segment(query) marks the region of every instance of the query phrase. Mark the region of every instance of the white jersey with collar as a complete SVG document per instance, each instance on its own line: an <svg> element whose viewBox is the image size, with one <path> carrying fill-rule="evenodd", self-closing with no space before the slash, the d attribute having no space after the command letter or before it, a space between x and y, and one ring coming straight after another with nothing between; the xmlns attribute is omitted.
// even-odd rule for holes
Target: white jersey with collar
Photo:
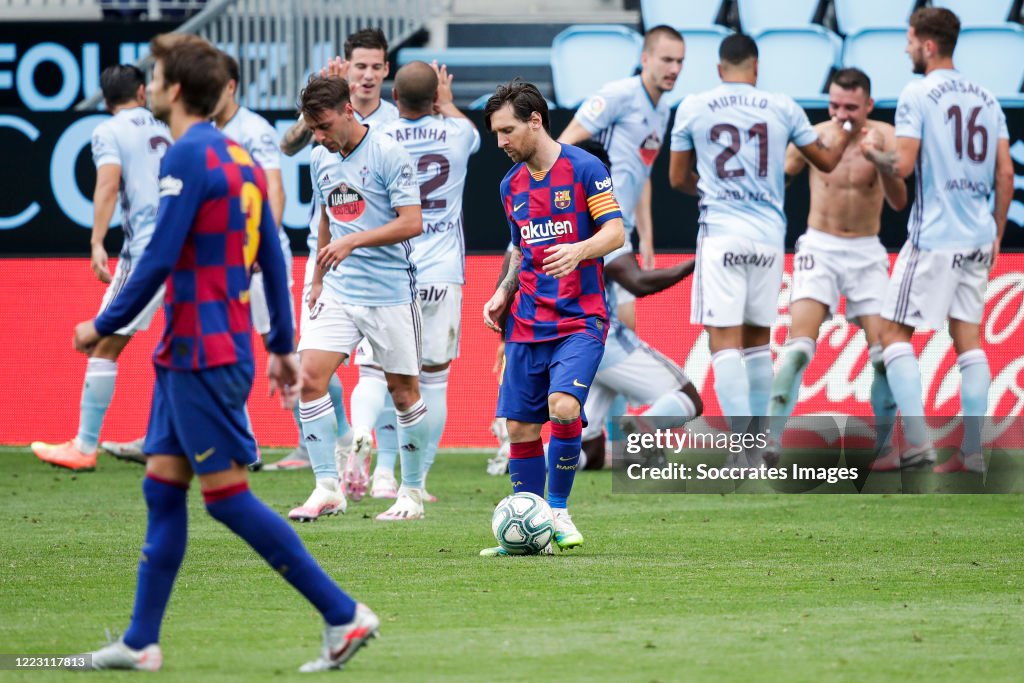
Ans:
<svg viewBox="0 0 1024 683"><path fill-rule="evenodd" d="M635 210L645 184L649 177L667 131L670 109L664 97L655 106L642 82L641 76L637 76L609 82L581 105L575 116L584 129L605 147L609 156L615 196L623 213L624 221L630 230L635 224Z"/></svg>
<svg viewBox="0 0 1024 683"><path fill-rule="evenodd" d="M347 156L330 152L323 146L316 146L311 153L311 180L319 205L326 207L332 240L356 232L371 230L382 226L396 218L395 207L420 204L419 188L411 158L403 147L374 127L369 127L363 139ZM411 259L411 243L405 241L395 244L356 249L335 268L323 276L324 289L340 297L347 305L386 306L407 303L415 299L415 268Z"/></svg>
<svg viewBox="0 0 1024 683"><path fill-rule="evenodd" d="M915 198L908 225L909 238L913 245L923 250L974 248L992 244L996 236L996 225L990 209L989 196L994 190L995 163L998 140L1009 138L1005 115L996 98L986 89L973 83L955 70L939 69L906 85L899 98L895 120L895 136L921 140L915 171Z"/></svg>
<svg viewBox="0 0 1024 683"><path fill-rule="evenodd" d="M401 118L384 125L379 129L408 150L417 171L423 219L423 234L412 240L417 284L465 283L465 247L462 202L469 157L480 148L480 134L469 119L458 117L425 116L414 120Z"/></svg>
<svg viewBox="0 0 1024 683"><path fill-rule="evenodd" d="M734 235L773 245L779 248L784 246L786 219L783 207L785 182L784 165L786 150L790 142L801 148L819 139L805 112L787 95L761 91L748 83L723 83L713 90L687 97L678 109L671 137L671 151L696 151L701 235Z"/></svg>
<svg viewBox="0 0 1024 683"><path fill-rule="evenodd" d="M159 171L162 158L171 144L171 134L166 125L156 119L147 108L139 106L123 109L97 126L92 135L92 157L97 170L100 166L115 164L121 166L120 199L124 237L120 257L130 262L142 255L155 229L159 200Z"/></svg>

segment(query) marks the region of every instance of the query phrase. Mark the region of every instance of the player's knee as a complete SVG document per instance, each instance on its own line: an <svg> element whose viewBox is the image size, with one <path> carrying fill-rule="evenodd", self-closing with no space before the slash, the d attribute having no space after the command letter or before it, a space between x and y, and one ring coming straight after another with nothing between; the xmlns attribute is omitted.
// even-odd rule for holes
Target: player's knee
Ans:
<svg viewBox="0 0 1024 683"><path fill-rule="evenodd" d="M548 400L550 417L564 422L574 420L580 417L580 403L573 395L557 392L550 395Z"/></svg>
<svg viewBox="0 0 1024 683"><path fill-rule="evenodd" d="M506 422L506 427L509 439L512 443L521 443L529 441L533 441L540 438L540 432L539 425L508 419Z"/></svg>
<svg viewBox="0 0 1024 683"><path fill-rule="evenodd" d="M313 370L304 366L301 369L302 380L301 397L301 401L310 401L319 398L327 393L330 376Z"/></svg>
<svg viewBox="0 0 1024 683"><path fill-rule="evenodd" d="M396 409L400 411L406 411L420 400L420 393L417 386L395 386L390 389L390 394Z"/></svg>

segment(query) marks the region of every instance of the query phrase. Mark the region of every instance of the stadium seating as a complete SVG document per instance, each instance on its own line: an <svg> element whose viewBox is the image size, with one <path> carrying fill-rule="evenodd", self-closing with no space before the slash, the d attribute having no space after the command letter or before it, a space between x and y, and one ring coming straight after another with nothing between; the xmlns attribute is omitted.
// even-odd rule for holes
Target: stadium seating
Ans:
<svg viewBox="0 0 1024 683"><path fill-rule="evenodd" d="M1024 29L1018 24L1002 24L993 26L973 26L962 29L954 54L954 63L959 71L970 79L987 88L997 97L1007 99L1021 97L1020 89L1024 75Z"/></svg>
<svg viewBox="0 0 1024 683"><path fill-rule="evenodd" d="M820 26L810 25L800 28L781 28L765 30L756 37L759 53L758 87L771 91L785 93L808 104L824 102L823 92L825 83L833 67L839 63L842 50L842 41L834 34Z"/></svg>
<svg viewBox="0 0 1024 683"><path fill-rule="evenodd" d="M414 48L401 48L397 54L397 61L399 66L418 60L428 63L435 60L440 64L445 64L451 67L505 67L528 66L549 66L551 59L551 48L499 47L451 47L444 49Z"/></svg>
<svg viewBox="0 0 1024 683"><path fill-rule="evenodd" d="M1016 0L932 0L931 5L935 7L945 7L957 14L963 26L975 24L995 24L1007 21Z"/></svg>
<svg viewBox="0 0 1024 683"><path fill-rule="evenodd" d="M658 25L668 25L680 30L694 28L710 28L715 26L722 0L641 0L641 14L645 30Z"/></svg>
<svg viewBox="0 0 1024 683"><path fill-rule="evenodd" d="M836 20L839 32L846 35L856 33L866 28L887 27L905 27L908 19L917 2L913 0L834 0L834 7ZM985 0L974 0L979 3Z"/></svg>
<svg viewBox="0 0 1024 683"><path fill-rule="evenodd" d="M913 78L912 67L909 57L905 54L906 40L906 28L889 28L887 29L867 29L848 36L845 41L842 62L844 66L860 68L868 74L872 83L872 96L880 105L893 105L905 84Z"/></svg>
<svg viewBox="0 0 1024 683"><path fill-rule="evenodd" d="M589 95L606 83L633 75L639 63L639 57L642 46L642 36L622 25L574 25L559 33L552 42L551 63L552 75L556 101L560 107L575 108Z"/></svg>
<svg viewBox="0 0 1024 683"><path fill-rule="evenodd" d="M740 23L743 31L748 34L754 35L772 28L784 28L799 27L811 24L819 6L819 0L787 0L783 3L776 0L737 0Z"/></svg>
<svg viewBox="0 0 1024 683"><path fill-rule="evenodd" d="M671 107L676 106L686 95L706 91L718 86L721 82L717 70L719 45L724 37L730 35L731 31L722 26L703 29L685 29L681 31L685 39L686 47L683 69L673 90L663 96Z"/></svg>

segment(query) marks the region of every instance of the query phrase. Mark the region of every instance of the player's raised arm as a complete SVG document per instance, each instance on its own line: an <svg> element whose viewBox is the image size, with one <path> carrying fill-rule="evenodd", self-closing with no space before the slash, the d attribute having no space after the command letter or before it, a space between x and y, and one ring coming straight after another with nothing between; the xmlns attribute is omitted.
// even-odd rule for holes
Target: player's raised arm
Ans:
<svg viewBox="0 0 1024 683"><path fill-rule="evenodd" d="M794 178L802 173L807 167L807 159L796 146L791 143L787 147L784 165L784 173L787 180L787 184Z"/></svg>
<svg viewBox="0 0 1024 683"><path fill-rule="evenodd" d="M668 268L661 268L646 270L641 269L632 253L628 253L618 257L606 258L605 271L606 276L623 287L638 298L647 296L664 290L681 281L693 273L695 261L691 259Z"/></svg>
<svg viewBox="0 0 1024 683"><path fill-rule="evenodd" d="M840 125L836 120L819 130L819 136L811 143L798 146L800 153L819 170L825 173L831 172L839 163L851 138L850 128L849 124Z"/></svg>
<svg viewBox="0 0 1024 683"><path fill-rule="evenodd" d="M880 173L883 190L887 202L893 210L900 211L906 206L908 199L906 184L903 178L892 174ZM865 129L861 144L862 152L865 146L876 146L883 150L896 150L897 142L893 127L883 123L879 128L871 130Z"/></svg>
<svg viewBox="0 0 1024 683"><path fill-rule="evenodd" d="M288 156L293 156L309 144L312 139L312 134L306 125L301 115L298 120L288 129L282 137L280 143L280 148L283 153Z"/></svg>

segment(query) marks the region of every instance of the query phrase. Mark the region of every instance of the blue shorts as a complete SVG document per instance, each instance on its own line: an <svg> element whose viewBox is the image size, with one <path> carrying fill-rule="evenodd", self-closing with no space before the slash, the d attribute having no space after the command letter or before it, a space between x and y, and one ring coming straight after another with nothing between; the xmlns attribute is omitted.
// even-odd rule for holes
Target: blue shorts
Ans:
<svg viewBox="0 0 1024 683"><path fill-rule="evenodd" d="M496 416L534 424L543 424L549 420L548 395L559 391L573 396L580 402L583 425L588 424L583 407L604 353L604 343L588 334L576 333L562 338L541 342L507 342L496 411Z"/></svg>
<svg viewBox="0 0 1024 683"><path fill-rule="evenodd" d="M149 423L143 450L147 455L178 455L187 457L195 474L209 474L230 469L234 461L246 467L257 459L257 446L251 430L245 407L253 382L253 366L249 364L233 364L195 371L173 370L157 366Z"/></svg>

